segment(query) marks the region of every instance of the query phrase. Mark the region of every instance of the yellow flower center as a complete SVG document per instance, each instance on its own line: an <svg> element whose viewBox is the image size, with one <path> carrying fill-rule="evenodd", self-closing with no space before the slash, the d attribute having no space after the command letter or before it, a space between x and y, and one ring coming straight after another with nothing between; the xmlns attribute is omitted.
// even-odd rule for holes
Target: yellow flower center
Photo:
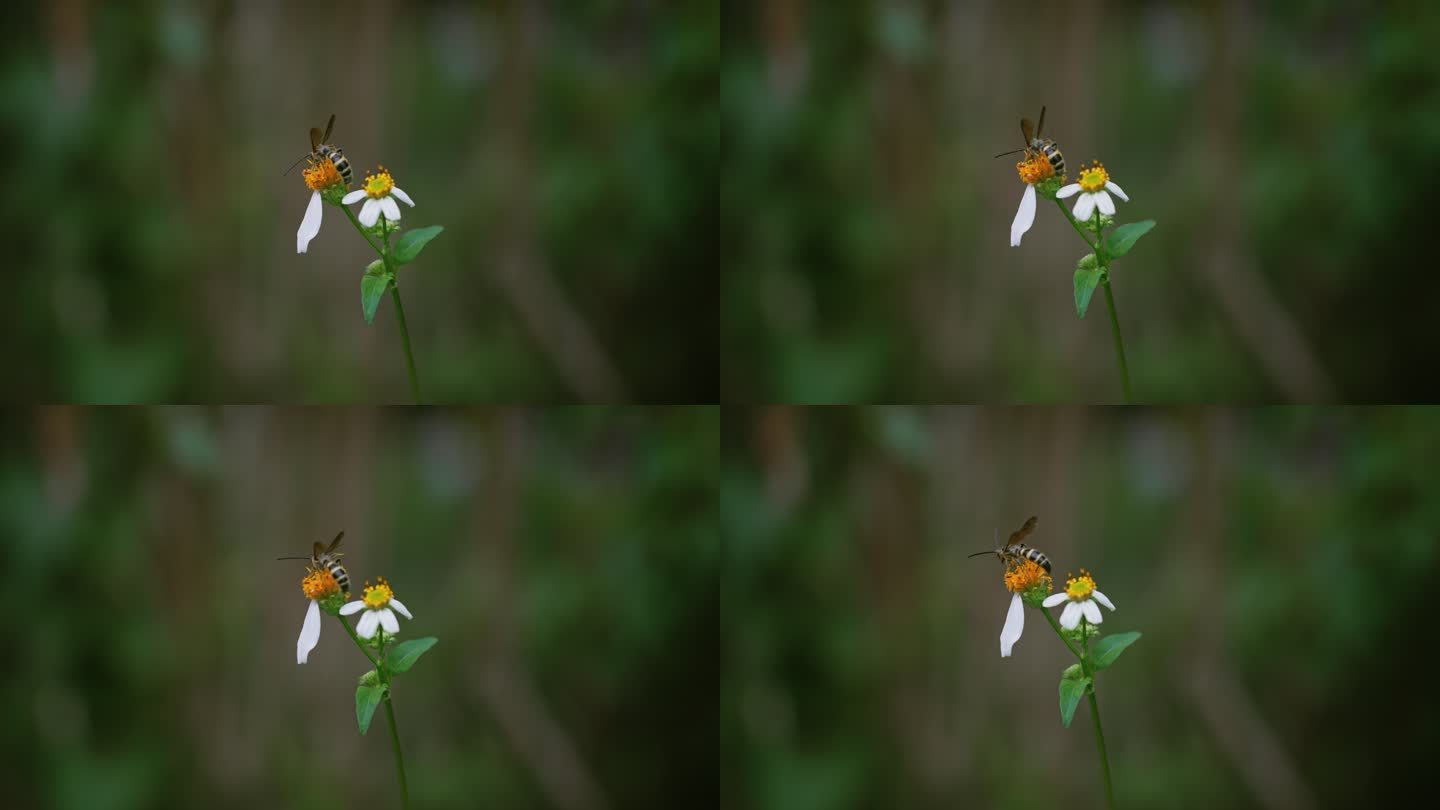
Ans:
<svg viewBox="0 0 1440 810"><path fill-rule="evenodd" d="M362 598L367 607L372 610L384 607L393 598L393 591L384 578L379 578L375 586L369 585L368 581Z"/></svg>
<svg viewBox="0 0 1440 810"><path fill-rule="evenodd" d="M1043 567L1029 559L1023 559L1019 563L1008 566L1004 576L1005 586L1011 593L1023 593L1041 585L1047 593L1051 587L1051 579Z"/></svg>
<svg viewBox="0 0 1440 810"><path fill-rule="evenodd" d="M1082 576L1077 578L1072 576L1067 579L1066 592L1072 601L1083 601L1089 598L1096 587L1096 583L1088 571L1082 568Z"/></svg>
<svg viewBox="0 0 1440 810"><path fill-rule="evenodd" d="M318 191L333 185L342 183L343 180L331 159L327 158L319 163L313 164L303 171L304 180L307 186L313 190Z"/></svg>
<svg viewBox="0 0 1440 810"><path fill-rule="evenodd" d="M339 584L329 570L322 569L318 570L312 570L302 579L301 587L306 597L312 600L317 600L340 592Z"/></svg>
<svg viewBox="0 0 1440 810"><path fill-rule="evenodd" d="M1093 193L1104 188L1109 179L1107 171L1098 161L1094 161L1090 167L1082 168L1079 178L1078 183L1084 191Z"/></svg>
<svg viewBox="0 0 1440 810"><path fill-rule="evenodd" d="M379 174L367 174L363 185L363 189L369 197L378 199L389 195L394 185L392 175L381 165Z"/></svg>
<svg viewBox="0 0 1440 810"><path fill-rule="evenodd" d="M1022 181L1032 185L1042 180L1054 176L1054 168L1043 153L1033 153L1027 152L1027 159L1016 164L1016 168Z"/></svg>

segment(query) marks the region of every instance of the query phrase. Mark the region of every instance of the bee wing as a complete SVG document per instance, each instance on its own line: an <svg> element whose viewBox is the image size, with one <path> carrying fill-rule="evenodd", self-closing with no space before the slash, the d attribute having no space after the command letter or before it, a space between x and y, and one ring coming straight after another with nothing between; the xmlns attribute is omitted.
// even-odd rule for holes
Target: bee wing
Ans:
<svg viewBox="0 0 1440 810"><path fill-rule="evenodd" d="M1040 115L1039 122L1036 128L1036 137L1038 138L1042 137L1043 127L1045 116L1046 107L1042 105L1042 111Z"/></svg>
<svg viewBox="0 0 1440 810"><path fill-rule="evenodd" d="M335 121L335 114L332 113L328 121L325 131L320 140L321 143L328 143L333 129L333 125ZM1043 121L1043 107L1042 109L1042 123Z"/></svg>
<svg viewBox="0 0 1440 810"><path fill-rule="evenodd" d="M341 530L331 542L325 550L326 553L333 552L339 544L344 535L344 530Z"/></svg>
<svg viewBox="0 0 1440 810"><path fill-rule="evenodd" d="M1027 149L1035 138L1035 129L1034 124L1029 118L1022 118L1020 124Z"/></svg>
<svg viewBox="0 0 1440 810"><path fill-rule="evenodd" d="M317 128L312 128L309 130L310 134L310 141L312 148L311 152L317 152L320 144L323 143L323 137L321 131Z"/></svg>
<svg viewBox="0 0 1440 810"><path fill-rule="evenodd" d="M1038 520L1037 516L1031 516L1022 527L1010 535L1008 545L1016 545L1021 543L1036 527Z"/></svg>
<svg viewBox="0 0 1440 810"><path fill-rule="evenodd" d="M318 559L321 554L325 552L323 545L319 541L312 544L312 559Z"/></svg>

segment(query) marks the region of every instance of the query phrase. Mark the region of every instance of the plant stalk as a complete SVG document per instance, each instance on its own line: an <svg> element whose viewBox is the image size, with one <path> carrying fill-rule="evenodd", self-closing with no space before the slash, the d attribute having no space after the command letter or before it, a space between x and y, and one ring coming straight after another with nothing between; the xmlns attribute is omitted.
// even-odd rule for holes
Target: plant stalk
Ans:
<svg viewBox="0 0 1440 810"><path fill-rule="evenodd" d="M390 695L390 675L386 660L378 660L372 656L369 649L360 639L352 626L344 617L336 616L339 621L360 650L373 665L384 690L383 702L385 707L388 724L402 796L402 808L409 809L408 786L393 708Z"/></svg>
<svg viewBox="0 0 1440 810"><path fill-rule="evenodd" d="M1133 397L1127 363L1118 319L1118 315L1109 278L1109 259L1100 230L1100 214L1097 207L1095 214L1094 241L1074 217L1070 210L1058 198L1054 200L1065 217L1095 255L1101 270L1101 284L1103 285L1112 332L1114 350L1120 371L1125 404L1133 404Z"/></svg>
<svg viewBox="0 0 1440 810"><path fill-rule="evenodd" d="M1089 639L1085 642L1086 654L1081 660L1082 669L1090 681L1087 696L1093 722L1093 726L1107 800L1107 807L1114 810L1115 802L1111 774L1096 693L1094 670L1089 657ZM1081 628L1086 627L1087 623L1083 618Z"/></svg>
<svg viewBox="0 0 1440 810"><path fill-rule="evenodd" d="M410 387L415 404L422 404L422 397L409 334L398 286L398 277L390 247L388 221L381 215L383 237L381 245L376 244L362 225L353 211L347 205L339 205L369 246L381 257L390 278L389 288L396 312L406 362Z"/></svg>

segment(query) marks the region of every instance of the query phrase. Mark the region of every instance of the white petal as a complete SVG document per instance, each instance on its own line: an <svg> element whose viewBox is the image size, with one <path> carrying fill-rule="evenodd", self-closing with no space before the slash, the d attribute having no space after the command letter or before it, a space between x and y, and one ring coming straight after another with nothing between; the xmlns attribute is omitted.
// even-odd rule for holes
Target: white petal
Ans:
<svg viewBox="0 0 1440 810"><path fill-rule="evenodd" d="M1078 603L1071 601L1065 608L1060 619L1061 626L1066 629L1074 629L1079 623L1082 611Z"/></svg>
<svg viewBox="0 0 1440 810"><path fill-rule="evenodd" d="M365 607L365 602L357 600L347 603L340 609L339 613L346 616L354 614Z"/></svg>
<svg viewBox="0 0 1440 810"><path fill-rule="evenodd" d="M395 634L399 632L399 624L392 610L388 608L383 608L377 612L381 624L386 633Z"/></svg>
<svg viewBox="0 0 1440 810"><path fill-rule="evenodd" d="M408 619L414 619L410 612L399 600L392 597L389 604Z"/></svg>
<svg viewBox="0 0 1440 810"><path fill-rule="evenodd" d="M1049 608L1060 604L1068 599L1068 594L1064 592L1059 592L1046 597L1042 603L1044 607Z"/></svg>
<svg viewBox="0 0 1440 810"><path fill-rule="evenodd" d="M307 664L308 655L318 643L321 627L321 619L320 610L317 602L312 600L306 614L297 643L297 664Z"/></svg>
<svg viewBox="0 0 1440 810"><path fill-rule="evenodd" d="M1107 181L1105 188L1117 195L1123 200L1128 202L1129 198L1118 185L1112 181Z"/></svg>
<svg viewBox="0 0 1440 810"><path fill-rule="evenodd" d="M357 189L346 194L342 199L342 203L349 205L359 201L368 195L364 189Z"/></svg>
<svg viewBox="0 0 1440 810"><path fill-rule="evenodd" d="M1012 223L1010 235L1010 246L1020 246L1021 238L1033 225L1036 207L1036 193L1033 185L1027 185L1015 217Z"/></svg>
<svg viewBox="0 0 1440 810"><path fill-rule="evenodd" d="M323 202L319 191L314 191L296 235L297 254L302 254L307 252L309 242L317 235L320 229L323 215Z"/></svg>
<svg viewBox="0 0 1440 810"><path fill-rule="evenodd" d="M1010 657L1014 645L1022 635L1024 623L1024 604L1019 594L1014 594L1011 601L1000 637L1000 648L1002 657Z"/></svg>
<svg viewBox="0 0 1440 810"><path fill-rule="evenodd" d="M1094 590L1092 594L1095 599L1103 605L1113 611L1116 609L1111 600L1098 590Z"/></svg>
<svg viewBox="0 0 1440 810"><path fill-rule="evenodd" d="M387 196L380 199L382 210L387 219L393 222L401 219L401 212L398 205L392 197Z"/></svg>
<svg viewBox="0 0 1440 810"><path fill-rule="evenodd" d="M379 622L377 611L372 610L364 612L357 624L356 631L359 636L367 639L373 637Z"/></svg>
<svg viewBox="0 0 1440 810"><path fill-rule="evenodd" d="M380 214L381 209L378 200L371 198L366 200L358 216L358 219L361 225L368 228L374 225Z"/></svg>
<svg viewBox="0 0 1440 810"><path fill-rule="evenodd" d="M1097 603L1093 600L1088 599L1080 603L1084 612L1085 617L1090 624L1099 625L1103 620L1103 616Z"/></svg>
<svg viewBox="0 0 1440 810"><path fill-rule="evenodd" d="M1077 183L1073 183L1060 188L1057 193L1057 198L1068 198L1081 190L1081 186Z"/></svg>
<svg viewBox="0 0 1440 810"><path fill-rule="evenodd" d="M1103 189L1095 193L1095 195L1099 209L1102 214L1109 216L1113 216L1116 212L1116 208L1108 192Z"/></svg>
<svg viewBox="0 0 1440 810"><path fill-rule="evenodd" d="M392 190L391 193L409 206L414 207L415 204L406 192L397 186L392 186Z"/></svg>
<svg viewBox="0 0 1440 810"><path fill-rule="evenodd" d="M1088 192L1080 195L1073 209L1073 214L1076 219L1083 222L1089 220L1094 209L1095 203L1094 194Z"/></svg>

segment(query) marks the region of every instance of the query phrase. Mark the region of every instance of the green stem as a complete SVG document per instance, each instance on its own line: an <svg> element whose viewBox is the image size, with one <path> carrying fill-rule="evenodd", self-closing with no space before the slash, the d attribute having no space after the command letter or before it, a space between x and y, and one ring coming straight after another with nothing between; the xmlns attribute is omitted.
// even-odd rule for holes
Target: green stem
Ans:
<svg viewBox="0 0 1440 810"><path fill-rule="evenodd" d="M382 685L384 697L383 698L402 795L402 808L409 808L408 787L390 692L390 674L387 667L388 653L385 660L379 660L372 656L369 647L360 639L352 626L344 617L336 616L356 645L372 664Z"/></svg>
<svg viewBox="0 0 1440 810"><path fill-rule="evenodd" d="M1095 255L1101 271L1101 284L1103 285L1112 329L1113 344L1121 375L1124 400L1127 405L1133 403L1133 397L1126 358L1113 294L1109 279L1109 257L1105 247L1103 238L1100 234L1100 214L1097 207L1095 214L1094 241L1074 217L1070 210L1057 197L1055 201L1065 217Z"/></svg>
<svg viewBox="0 0 1440 810"><path fill-rule="evenodd" d="M1039 610L1065 645L1083 664L1084 660L1084 656L1071 642L1064 634L1061 628L1049 609L1042 607Z"/></svg>
<svg viewBox="0 0 1440 810"><path fill-rule="evenodd" d="M1107 800L1107 806L1113 810L1115 802L1111 774L1095 688L1095 674L1089 659L1089 643L1087 638L1086 645L1086 655L1081 658L1082 669L1090 681L1087 697L1092 717L1096 742ZM1081 627L1085 629L1087 622L1082 619Z"/></svg>
<svg viewBox="0 0 1440 810"><path fill-rule="evenodd" d="M1114 348L1120 368L1124 398L1126 404L1133 404L1133 398L1124 348L1115 304L1107 267L1102 274L1102 284L1104 289L1112 330Z"/></svg>
<svg viewBox="0 0 1440 810"><path fill-rule="evenodd" d="M381 215L383 242L379 245L375 244L350 207L343 205L339 205L370 247L381 257L390 279L389 288L395 307L407 368L409 382L413 398L416 404L422 404L422 397L402 302L398 287L398 276L390 249L388 221Z"/></svg>

